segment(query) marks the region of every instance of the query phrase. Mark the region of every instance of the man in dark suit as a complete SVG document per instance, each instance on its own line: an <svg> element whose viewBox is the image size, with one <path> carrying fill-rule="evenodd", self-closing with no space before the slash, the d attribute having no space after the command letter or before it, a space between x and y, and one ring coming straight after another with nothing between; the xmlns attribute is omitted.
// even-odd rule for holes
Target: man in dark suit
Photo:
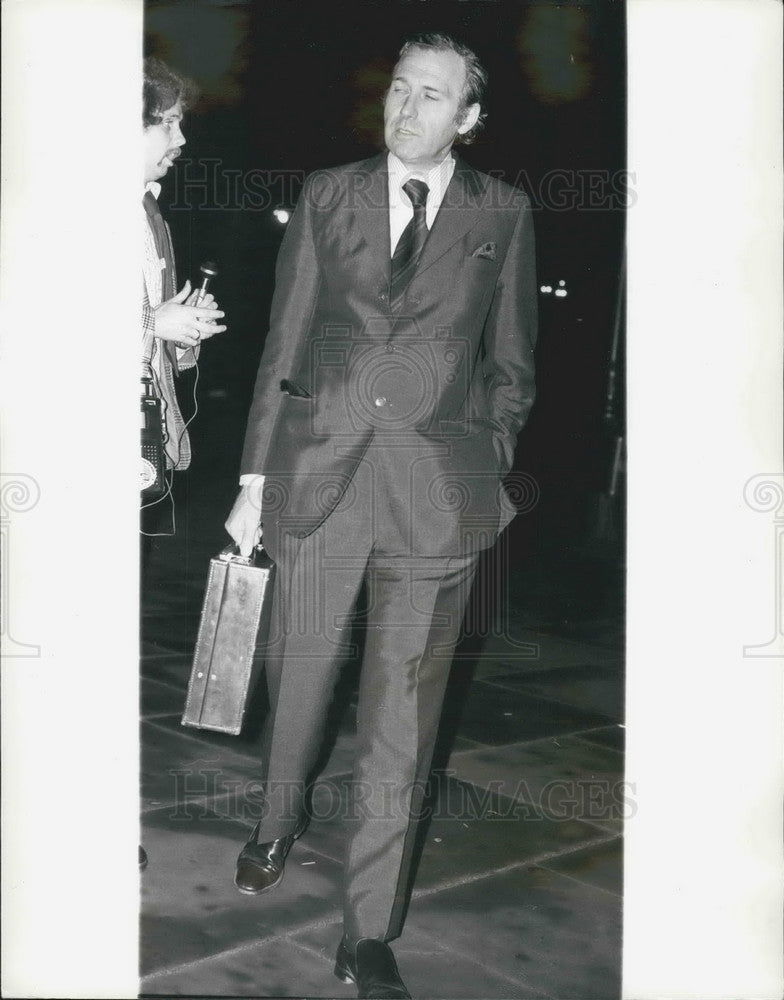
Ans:
<svg viewBox="0 0 784 1000"><path fill-rule="evenodd" d="M363 581L369 598L359 692L351 835L345 862L345 922L334 972L357 985L361 997L408 997L387 942L400 933L409 882L415 827L428 775L449 668L479 555L492 544L515 514L501 481L511 467L516 438L533 402L536 291L532 218L526 195L452 157L453 142L470 140L481 125L485 74L474 53L445 36L429 35L406 42L394 71L384 108L386 154L309 177L280 249L270 326L250 413L242 463L241 491L226 525L242 552L250 552L263 522L264 545L278 566L274 613L277 628L266 659L271 711L267 732L266 814L238 858L235 883L246 894L267 892L281 880L287 852L304 827L304 788L318 751L333 688L346 647L346 625Z"/></svg>

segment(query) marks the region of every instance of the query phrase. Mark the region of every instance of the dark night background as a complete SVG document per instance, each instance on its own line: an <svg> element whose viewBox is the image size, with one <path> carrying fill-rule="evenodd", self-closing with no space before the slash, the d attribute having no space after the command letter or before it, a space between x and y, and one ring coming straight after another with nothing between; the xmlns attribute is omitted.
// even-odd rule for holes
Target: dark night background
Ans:
<svg viewBox="0 0 784 1000"><path fill-rule="evenodd" d="M368 157L381 149L383 93L403 39L421 31L446 31L473 48L489 71L488 127L476 143L458 150L470 164L526 188L535 209L540 317L537 402L519 441L513 478L523 484L520 515L481 561L450 675L434 751L429 803L441 802L439 781L461 785L459 747L491 760L492 775L514 775L606 773L621 778L624 742L624 557L623 476L610 493L613 458L623 434L622 355L617 361L614 405L607 406L614 334L621 331L625 181L625 38L623 5L615 1L586 5L456 0L450 2L149 3L144 48L196 80L202 96L184 122L187 146L163 183L162 207L172 226L180 278L197 281L200 262L214 258L221 269L213 287L230 329L203 345L191 469L174 475L175 533L145 541L142 574L142 779L145 831L151 862L142 909L141 957L151 996L176 981L177 994L199 981L213 943L230 948L260 920L245 923L206 889L205 867L224 885L223 861L200 866L200 898L179 902L189 883L179 860L156 867L153 858L170 850L172 827L155 828L165 798L159 773L199 755L247 760L256 774L268 709L265 684L256 685L239 736L181 730L179 712L197 630L209 559L230 542L223 525L236 494L245 423L268 323L276 257L285 227L274 213L292 209L307 172ZM573 973L580 990L552 994L616 997L620 980L621 839L617 832L578 824L582 835L602 841L580 853L587 870L597 865L608 872L610 891L583 898L580 880L566 879L557 901L540 904L547 924L553 911L561 933L535 928L530 937L552 941L553 953L593 956ZM490 817L473 827L464 822L448 845L427 821L418 829L414 867L419 877L434 863L452 879L481 877L466 904L475 921L488 910L506 927L496 877L523 856L521 828L497 828ZM360 592L353 622L351 649L335 688L316 774L328 768L342 737L352 743L368 603ZM298 952L277 973L263 972L275 996L303 989ZM154 974L187 954L193 934L201 957L195 979ZM545 848L535 823L535 851L573 852L573 825L557 823L557 842ZM422 983L429 996L445 996L438 969L445 956L428 964ZM513 947L510 974L527 983L533 958ZM237 963L214 957L218 978L233 996ZM150 510L159 532L172 532L172 508L167 499ZM476 923L468 950L482 963L492 963ZM194 376L183 372L178 392L186 413ZM155 720L175 700L172 730ZM300 919L304 895L281 905ZM281 915L275 933L286 937L295 927ZM553 990L553 958L541 980ZM224 844L232 857L241 825ZM493 973L478 967L471 972L484 984ZM454 898L442 898L448 928ZM570 938L573 921L585 928L585 937ZM508 933L519 933L517 902ZM258 989L256 967L243 989ZM198 835L181 850L191 860ZM225 926L207 939L201 927ZM492 994L508 996L508 980ZM489 861L488 842L500 842Z"/></svg>
<svg viewBox="0 0 784 1000"><path fill-rule="evenodd" d="M179 162L164 181L161 203L173 230L180 279L197 280L200 262L215 259L222 270L213 290L227 314L228 332L206 343L201 356L198 417L192 427L195 462L180 493L193 493L202 480L225 483L225 510L216 512L214 525L199 526L224 542L222 523L235 492L245 421L267 325L275 259L283 228L271 213L278 207L290 208L306 172L370 156L379 149L382 95L399 46L409 33L444 30L471 46L490 72L487 127L476 144L458 149L472 165L525 187L537 208L538 283L555 289L564 281L568 296L541 293L537 404L519 442L515 467L535 478L541 495L537 506L515 520L508 536L515 561L540 554L542 549L583 578L620 582L622 555L622 476L614 499L608 497L615 443L622 434L622 362L618 367L612 420L606 412L610 359L622 285L624 210L634 195L625 191L625 28L624 4L614 0L579 5L481 0L314 3L288 2L226 3L222 2L147 3L144 53L158 55L197 81L202 95L183 126L188 143Z"/></svg>

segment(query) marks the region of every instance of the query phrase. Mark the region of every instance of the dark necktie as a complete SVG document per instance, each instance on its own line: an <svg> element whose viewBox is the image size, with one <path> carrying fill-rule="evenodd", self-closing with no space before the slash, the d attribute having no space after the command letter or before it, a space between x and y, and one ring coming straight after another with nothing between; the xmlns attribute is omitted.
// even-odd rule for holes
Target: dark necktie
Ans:
<svg viewBox="0 0 784 1000"><path fill-rule="evenodd" d="M404 230L395 249L391 264L390 304L393 311L401 305L408 285L415 271L417 263L428 233L426 222L426 203L429 190L428 185L421 180L411 179L402 186L413 206L413 217Z"/></svg>
<svg viewBox="0 0 784 1000"><path fill-rule="evenodd" d="M143 204L151 227L158 256L165 261L165 267L162 271L162 301L168 300L175 295L174 278L174 263L172 245L157 200L151 192L146 191L143 198ZM176 373L178 369L175 345L169 341L163 341L164 349Z"/></svg>

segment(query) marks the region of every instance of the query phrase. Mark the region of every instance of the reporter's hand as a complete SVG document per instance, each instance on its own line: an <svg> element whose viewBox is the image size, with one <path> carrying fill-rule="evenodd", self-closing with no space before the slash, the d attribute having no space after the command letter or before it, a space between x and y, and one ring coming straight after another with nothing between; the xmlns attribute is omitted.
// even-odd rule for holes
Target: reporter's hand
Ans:
<svg viewBox="0 0 784 1000"><path fill-rule="evenodd" d="M211 292L207 292L200 300L200 289L196 288L191 291L184 303L189 306L194 306L198 305L203 307L220 308Z"/></svg>
<svg viewBox="0 0 784 1000"><path fill-rule="evenodd" d="M215 307L214 300L208 305L203 304L198 306L186 304L186 300L194 295L192 291L190 281L186 281L182 289L173 297L155 308L155 336L165 340L173 341L184 347L196 347L200 342L228 329L225 325L218 325L217 320L223 317L224 313Z"/></svg>
<svg viewBox="0 0 784 1000"><path fill-rule="evenodd" d="M252 550L261 538L262 532L260 523L261 515L261 500L263 481L263 477L259 477L260 481L242 487L225 524L225 528L238 547L242 556L249 556Z"/></svg>

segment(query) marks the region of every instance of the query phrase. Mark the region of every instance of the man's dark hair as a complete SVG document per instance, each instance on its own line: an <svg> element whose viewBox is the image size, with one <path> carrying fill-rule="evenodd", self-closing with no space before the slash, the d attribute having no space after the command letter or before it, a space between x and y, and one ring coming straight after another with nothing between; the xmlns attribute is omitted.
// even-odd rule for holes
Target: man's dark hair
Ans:
<svg viewBox="0 0 784 1000"><path fill-rule="evenodd" d="M157 57L148 57L144 60L143 75L143 125L147 127L159 123L163 113L180 101L184 111L193 104L198 94L196 85L189 79L177 73Z"/></svg>
<svg viewBox="0 0 784 1000"><path fill-rule="evenodd" d="M428 49L441 52L448 51L454 53L463 59L466 73L466 79L460 101L458 123L464 118L468 108L474 104L480 104L480 115L475 125L466 134L456 136L455 143L471 144L484 126L486 115L484 104L487 85L487 73L474 52L448 35L440 33L422 33L407 39L400 50L399 56L400 60L412 49Z"/></svg>

